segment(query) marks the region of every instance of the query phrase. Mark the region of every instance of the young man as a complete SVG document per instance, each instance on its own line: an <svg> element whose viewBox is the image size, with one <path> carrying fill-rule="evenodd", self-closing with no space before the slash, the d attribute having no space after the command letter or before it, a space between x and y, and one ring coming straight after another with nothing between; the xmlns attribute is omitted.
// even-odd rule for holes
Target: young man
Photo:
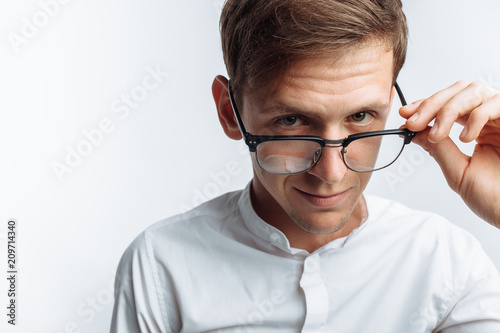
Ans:
<svg viewBox="0 0 500 333"><path fill-rule="evenodd" d="M487 87L461 82L399 111L407 119L406 130L383 131L391 105L396 96L395 80L404 62L406 50L406 24L400 1L276 0L228 0L221 16L222 44L230 81L220 75L215 79L212 89L221 124L228 137L238 140L244 137L252 153L254 178L244 190L226 194L183 214L157 223L145 230L127 249L118 268L112 332L300 332L500 332L500 277L495 267L472 236L437 215L414 211L385 199L362 196L372 171L390 165L405 144L412 140L423 146L438 161L450 185L479 216L494 224L500 222L499 199L493 184L498 184L500 95ZM462 154L447 136L455 120L465 125L461 140L477 140L476 150L471 159ZM436 122L432 129L426 127L433 118Z"/></svg>

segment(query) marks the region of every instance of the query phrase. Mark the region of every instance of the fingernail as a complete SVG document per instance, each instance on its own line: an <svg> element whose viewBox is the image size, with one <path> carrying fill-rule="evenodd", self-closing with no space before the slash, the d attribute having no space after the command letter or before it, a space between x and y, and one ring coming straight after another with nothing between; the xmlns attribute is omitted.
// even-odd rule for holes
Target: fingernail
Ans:
<svg viewBox="0 0 500 333"><path fill-rule="evenodd" d="M465 124L465 128L464 126L462 133L461 131L460 137L465 137L467 134L469 129L467 124L466 126Z"/></svg>
<svg viewBox="0 0 500 333"><path fill-rule="evenodd" d="M411 109L416 106L416 103L414 102L405 106L406 109Z"/></svg>
<svg viewBox="0 0 500 333"><path fill-rule="evenodd" d="M430 135L431 133L431 135L436 133L438 130L438 124L436 121L435 123L431 129L429 133Z"/></svg>
<svg viewBox="0 0 500 333"><path fill-rule="evenodd" d="M418 112L414 114L407 120L410 122L414 122L419 118L419 114Z"/></svg>

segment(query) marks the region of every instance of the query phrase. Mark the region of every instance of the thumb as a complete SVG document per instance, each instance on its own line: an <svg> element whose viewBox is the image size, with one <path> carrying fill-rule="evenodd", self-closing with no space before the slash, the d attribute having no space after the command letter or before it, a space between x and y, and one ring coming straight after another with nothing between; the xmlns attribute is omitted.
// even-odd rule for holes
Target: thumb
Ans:
<svg viewBox="0 0 500 333"><path fill-rule="evenodd" d="M470 162L470 157L460 151L456 144L448 137L442 141L437 143L433 143L428 140L428 135L431 127L427 127L424 131L418 133L416 137L411 141L419 145L433 157L440 167L446 179L448 184L453 191L459 193L464 176Z"/></svg>

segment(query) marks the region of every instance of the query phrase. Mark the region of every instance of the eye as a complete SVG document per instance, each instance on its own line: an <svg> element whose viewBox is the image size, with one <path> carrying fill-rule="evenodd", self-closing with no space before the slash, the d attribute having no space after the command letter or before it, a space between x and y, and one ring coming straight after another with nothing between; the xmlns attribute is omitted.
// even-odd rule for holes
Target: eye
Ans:
<svg viewBox="0 0 500 333"><path fill-rule="evenodd" d="M370 122L373 118L373 117L370 113L366 112L359 112L350 116L350 118L354 123L361 124L366 124Z"/></svg>
<svg viewBox="0 0 500 333"><path fill-rule="evenodd" d="M301 118L297 116L285 116L278 119L278 123L286 127L295 127L303 124L303 122Z"/></svg>

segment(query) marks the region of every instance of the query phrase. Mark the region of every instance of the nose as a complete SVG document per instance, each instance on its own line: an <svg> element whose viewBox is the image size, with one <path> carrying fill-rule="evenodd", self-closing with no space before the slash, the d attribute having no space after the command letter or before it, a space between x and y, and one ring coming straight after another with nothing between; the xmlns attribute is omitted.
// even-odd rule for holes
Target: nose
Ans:
<svg viewBox="0 0 500 333"><path fill-rule="evenodd" d="M348 169L345 165L341 155L340 151L343 147L323 147L322 150L321 155L317 163L307 172L310 174L315 176L320 179L324 182L329 183L337 183L341 181L345 175Z"/></svg>

